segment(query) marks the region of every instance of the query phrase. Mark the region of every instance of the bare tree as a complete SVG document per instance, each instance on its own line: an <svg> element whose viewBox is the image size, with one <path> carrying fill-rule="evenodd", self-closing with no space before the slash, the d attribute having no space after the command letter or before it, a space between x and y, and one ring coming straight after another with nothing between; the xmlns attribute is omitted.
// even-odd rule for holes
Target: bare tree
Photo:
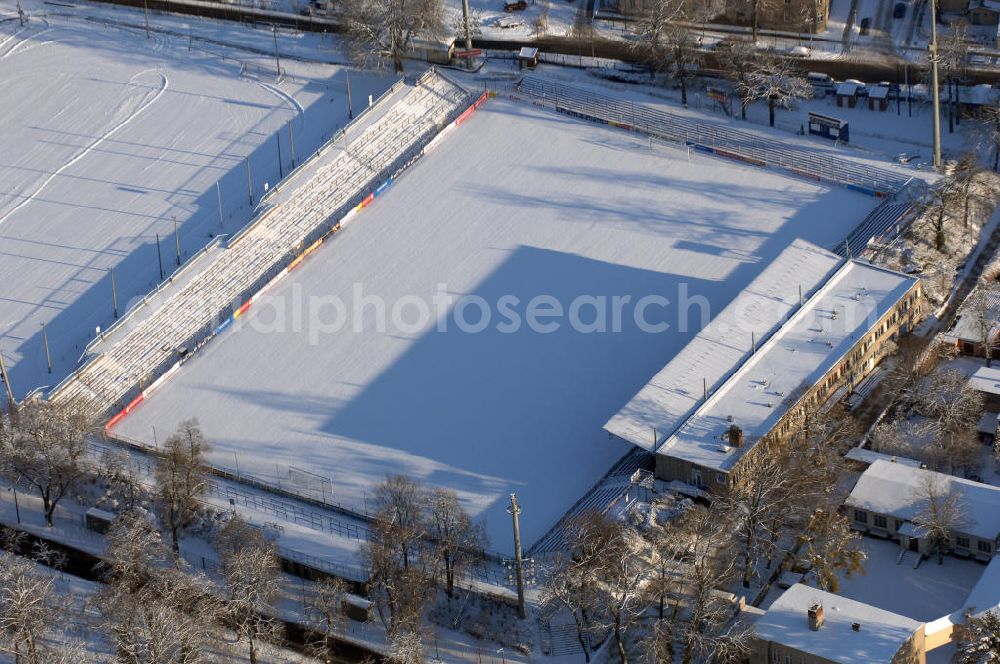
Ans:
<svg viewBox="0 0 1000 664"><path fill-rule="evenodd" d="M971 317L987 367L991 367L994 352L997 346L1000 323L1000 289L990 284L982 284L969 296L963 308L965 315Z"/></svg>
<svg viewBox="0 0 1000 664"><path fill-rule="evenodd" d="M344 622L342 603L349 590L348 585L344 580L334 577L324 577L313 584L313 594L306 599L304 609L311 626L321 635L322 639L313 644L310 649L313 655L325 663L331 664L330 649L331 639L342 626Z"/></svg>
<svg viewBox="0 0 1000 664"><path fill-rule="evenodd" d="M425 650L422 637L419 631L404 631L391 635L389 643L389 661L395 664L422 664L424 660L424 654Z"/></svg>
<svg viewBox="0 0 1000 664"><path fill-rule="evenodd" d="M629 660L626 648L626 638L629 631L638 621L646 608L642 584L648 573L648 564L639 554L631 530L621 523L604 516L606 523L600 527L606 534L603 538L601 569L600 574L604 589L601 615L607 615L614 636L619 662L627 664Z"/></svg>
<svg viewBox="0 0 1000 664"><path fill-rule="evenodd" d="M652 73L664 72L679 85L683 104L687 106L687 88L689 81L696 76L700 59L698 44L690 30L677 20L684 17L684 3L680 0L656 0L650 4L647 10L635 25L635 38L631 47L636 56L646 63Z"/></svg>
<svg viewBox="0 0 1000 664"><path fill-rule="evenodd" d="M194 418L184 422L179 426L177 432L168 438L164 446L164 455L158 459L154 474L156 482L156 502L157 514L169 532L174 556L179 556L179 534L193 523L198 512L201 498L207 490L204 455L211 449Z"/></svg>
<svg viewBox="0 0 1000 664"><path fill-rule="evenodd" d="M403 72L402 57L411 47L414 39L434 37L444 33L444 13L441 0L344 0L340 6L339 18L348 40L348 45L355 59L366 64L374 57L378 66L383 66L388 60L392 61L396 72Z"/></svg>
<svg viewBox="0 0 1000 664"><path fill-rule="evenodd" d="M1000 167L1000 100L996 106L987 106L982 109L983 128L982 133L982 140L989 146L992 153L992 169L995 173Z"/></svg>
<svg viewBox="0 0 1000 664"><path fill-rule="evenodd" d="M218 614L218 602L204 590L209 581L191 573L173 560L172 554L160 535L145 518L137 514L127 513L118 518L109 530L106 561L99 566L105 583L92 601L102 617L101 628L115 648L117 661L129 664L203 664L209 660L212 626Z"/></svg>
<svg viewBox="0 0 1000 664"><path fill-rule="evenodd" d="M109 452L102 456L101 463L101 474L108 488L107 500L110 504L111 509L118 513L127 513L135 511L148 497L148 492L142 483L138 465L133 461L128 453L123 451Z"/></svg>
<svg viewBox="0 0 1000 664"><path fill-rule="evenodd" d="M989 610L977 616L967 615L965 624L960 626L957 630L959 636L956 661L960 664L990 664L1000 660L1000 617L994 610Z"/></svg>
<svg viewBox="0 0 1000 664"><path fill-rule="evenodd" d="M918 507L912 521L917 528L930 539L933 548L938 556L938 564L943 564L943 556L949 545L953 532L966 524L967 508L961 493L954 489L950 481L941 476L928 474L922 478L914 492Z"/></svg>
<svg viewBox="0 0 1000 664"><path fill-rule="evenodd" d="M751 41L734 39L725 42L719 50L720 64L727 78L733 83L740 102L741 119L746 120L747 107L753 102L757 95L751 75L756 70L759 58L759 51Z"/></svg>
<svg viewBox="0 0 1000 664"><path fill-rule="evenodd" d="M864 565L867 555L861 547L861 538L859 533L852 528L847 518L834 509L817 509L809 520L809 524L804 534L800 537L802 556L810 565L810 572L815 578L817 585L820 589L835 593L840 591L840 577L842 573L848 577L864 571Z"/></svg>
<svg viewBox="0 0 1000 664"><path fill-rule="evenodd" d="M475 524L461 505L455 492L447 489L436 488L431 495L428 534L434 545L438 560L445 577L445 590L448 597L453 597L456 574L461 574L477 557L482 557L486 544L485 532L480 525Z"/></svg>
<svg viewBox="0 0 1000 664"><path fill-rule="evenodd" d="M225 611L226 621L242 640L247 640L249 664L258 664L258 642L275 640L281 636L282 625L273 616L275 603L280 593L280 564L274 543L265 538L263 534L235 515L224 526L215 544L219 552L225 586Z"/></svg>
<svg viewBox="0 0 1000 664"><path fill-rule="evenodd" d="M17 417L10 420L9 425L0 429L0 466L13 481L24 480L33 486L42 499L46 523L52 527L54 512L58 504L87 474L83 464L87 449L86 437L96 431L96 414L87 402L75 401L57 404L33 398L24 403L17 411Z"/></svg>
<svg viewBox="0 0 1000 664"><path fill-rule="evenodd" d="M425 568L431 561L419 551L425 542L428 525L428 500L426 492L415 482L403 476L388 476L375 490L373 499L374 511L369 539L363 547L363 556L369 569L371 596L382 622L391 638L404 632L419 633L421 615L433 587L432 575Z"/></svg>
<svg viewBox="0 0 1000 664"><path fill-rule="evenodd" d="M708 658L714 650L716 639L733 613L733 606L716 590L728 587L736 575L737 566L734 558L728 551L730 540L725 524L719 520L715 514L707 510L693 510L684 516L688 545L689 568L688 581L690 619L683 634L682 664L691 664L697 657Z"/></svg>
<svg viewBox="0 0 1000 664"><path fill-rule="evenodd" d="M965 155L956 163L954 172L952 176L953 183L951 189L953 193L953 200L962 206L962 222L963 228L968 228L971 209L976 199L975 185L982 171L977 153L970 153Z"/></svg>
<svg viewBox="0 0 1000 664"><path fill-rule="evenodd" d="M611 534L605 521L598 516L583 514L568 526L571 533L568 550L557 559L547 580L545 590L546 597L571 614L577 628L577 639L588 663L592 654L592 636L599 623L597 613L603 604L601 581L604 548Z"/></svg>
<svg viewBox="0 0 1000 664"><path fill-rule="evenodd" d="M56 591L53 577L39 574L32 562L19 556L3 551L0 555L0 640L0 653L13 654L16 664L47 664L50 660L42 639L56 621Z"/></svg>
<svg viewBox="0 0 1000 664"><path fill-rule="evenodd" d="M782 519L776 518L783 506L783 499L793 478L787 472L782 454L758 453L745 460L739 481L726 496L721 499L721 510L734 525L734 534L739 540L743 588L749 588L758 563L764 552L764 543L778 538L776 533L771 537L768 528L780 527Z"/></svg>
<svg viewBox="0 0 1000 664"><path fill-rule="evenodd" d="M938 51L940 66L947 88L949 133L953 133L955 125L960 119L956 108L959 104L958 94L960 89L959 83L964 77L967 68L968 56L970 49L967 39L967 31L963 23L957 23L952 25L952 30L939 44Z"/></svg>
<svg viewBox="0 0 1000 664"><path fill-rule="evenodd" d="M794 64L788 59L774 54L760 55L754 69L748 77L748 88L756 99L764 100L768 104L770 126L775 127L775 112L777 108L791 108L796 100L812 97L813 88Z"/></svg>

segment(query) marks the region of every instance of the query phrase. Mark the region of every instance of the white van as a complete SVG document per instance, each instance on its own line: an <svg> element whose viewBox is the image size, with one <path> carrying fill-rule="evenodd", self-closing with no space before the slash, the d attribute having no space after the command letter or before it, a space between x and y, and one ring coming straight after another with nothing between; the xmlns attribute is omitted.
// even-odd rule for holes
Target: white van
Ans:
<svg viewBox="0 0 1000 664"><path fill-rule="evenodd" d="M816 92L816 97L823 97L833 92L835 88L835 80L829 75L824 73L812 72L807 73L807 79Z"/></svg>

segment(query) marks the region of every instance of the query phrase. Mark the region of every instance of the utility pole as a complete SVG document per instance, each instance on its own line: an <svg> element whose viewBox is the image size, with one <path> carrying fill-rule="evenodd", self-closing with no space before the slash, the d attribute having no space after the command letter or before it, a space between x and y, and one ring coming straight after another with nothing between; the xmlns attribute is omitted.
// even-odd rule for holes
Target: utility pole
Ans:
<svg viewBox="0 0 1000 664"><path fill-rule="evenodd" d="M522 620L526 617L524 594L524 589L522 567L522 556L519 526L519 516L521 509L517 502L515 493L510 494L511 503L507 510L512 515L515 552L515 563L516 579L518 599L518 615Z"/></svg>
<svg viewBox="0 0 1000 664"><path fill-rule="evenodd" d="M281 73L278 45L276 29L276 25L272 25L272 29L274 40L275 55L276 65L276 80L280 79Z"/></svg>
<svg viewBox="0 0 1000 664"><path fill-rule="evenodd" d="M221 199L221 191L219 181L216 182L217 197L219 217L220 225L220 229L224 229L223 211Z"/></svg>
<svg viewBox="0 0 1000 664"><path fill-rule="evenodd" d="M19 19L20 27L24 28L24 12L20 2L20 0L17 0L16 6Z"/></svg>
<svg viewBox="0 0 1000 664"><path fill-rule="evenodd" d="M348 68L345 68L346 78L346 87L348 107L349 115L349 119L353 119L353 110L351 98L350 71Z"/></svg>
<svg viewBox="0 0 1000 664"><path fill-rule="evenodd" d="M46 326L45 322L41 322L41 326L45 353L47 366L47 371L50 375L52 372L52 365L49 345Z"/></svg>
<svg viewBox="0 0 1000 664"><path fill-rule="evenodd" d="M462 6L463 12L465 35L465 47L468 54L466 60L467 69L472 70L473 64L473 58L471 54L472 46L472 37L470 13L469 4L469 0L463 0Z"/></svg>
<svg viewBox="0 0 1000 664"><path fill-rule="evenodd" d="M931 83L933 106L932 110L933 116L933 166L936 171L940 170L941 166L940 106L939 83L939 61L936 24L936 0L930 0L932 27L932 34L930 46L930 56L932 79Z"/></svg>
<svg viewBox="0 0 1000 664"><path fill-rule="evenodd" d="M0 379L4 384L9 406L9 412L14 413L16 410L16 401L15 401L9 376L5 366L2 353L0 353Z"/></svg>
<svg viewBox="0 0 1000 664"><path fill-rule="evenodd" d="M293 122L291 119L288 123L290 140L291 154L291 165L294 170L295 167L295 161L294 138Z"/></svg>
<svg viewBox="0 0 1000 664"><path fill-rule="evenodd" d="M177 220L176 215L172 215L172 219L174 223L175 245L176 261L176 265L179 266L181 265L181 254L179 240L179 229Z"/></svg>
<svg viewBox="0 0 1000 664"><path fill-rule="evenodd" d="M279 178L283 179L283 170L281 152L280 131L276 134L277 150L278 156L279 174Z"/></svg>
<svg viewBox="0 0 1000 664"><path fill-rule="evenodd" d="M148 0L144 0L144 10L145 26L146 36L148 40L150 37L150 31L148 13Z"/></svg>
<svg viewBox="0 0 1000 664"><path fill-rule="evenodd" d="M113 305L114 317L117 319L119 315L117 301L117 293L113 267L109 268L111 281L113 301Z"/></svg>
<svg viewBox="0 0 1000 664"><path fill-rule="evenodd" d="M156 234L156 246L160 278L160 282L163 282L164 277L162 258L160 244L160 240L158 234Z"/></svg>
<svg viewBox="0 0 1000 664"><path fill-rule="evenodd" d="M251 172L249 159L249 155L246 159L248 190L249 199L251 209L253 206L253 198L252 189Z"/></svg>

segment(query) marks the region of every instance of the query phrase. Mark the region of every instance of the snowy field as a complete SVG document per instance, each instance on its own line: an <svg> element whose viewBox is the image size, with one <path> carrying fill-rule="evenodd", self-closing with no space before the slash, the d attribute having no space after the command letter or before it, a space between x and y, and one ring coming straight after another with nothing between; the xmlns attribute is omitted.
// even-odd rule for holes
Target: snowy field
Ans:
<svg viewBox="0 0 1000 664"><path fill-rule="evenodd" d="M3 130L0 135L0 346L19 397L42 384L54 385L73 368L98 325L105 329L114 319L110 268L114 268L119 313L125 311L131 301L152 289L160 280L157 237L165 276L175 269L178 242L182 261L208 243L214 234L234 232L251 217L246 161L249 157L255 200L291 166L291 137L294 133L296 162L301 162L347 120L346 75L339 67L283 61L284 81L275 82L274 61L216 47L210 54L184 38L111 27L75 17L43 14L37 4L25 28L19 29L17 20L0 23L0 86L3 90ZM356 73L351 80L356 108L391 84L388 78ZM46 325L53 366L48 375L41 324ZM271 49L271 32L262 43Z"/></svg>
<svg viewBox="0 0 1000 664"><path fill-rule="evenodd" d="M609 440L601 425L691 338L703 320L698 298L704 298L704 319L721 309L796 237L828 247L837 245L874 204L870 197L668 147L653 146L625 132L577 121L524 104L492 99L314 256L189 362L170 382L117 427L122 434L151 443L154 429L161 437L187 417L197 417L214 445L213 463L266 477L283 476L290 464L332 478L334 499L361 510L372 487L387 473L403 473L431 485L455 488L475 516L484 520L495 550L510 551L508 494L515 490L524 508L522 530L526 547L538 539L629 447ZM669 323L667 332L636 324L639 299L650 294L668 299L644 310L646 323ZM535 296L549 296L535 313L563 309L564 315L536 320L557 330L528 325ZM573 305L589 296L608 305L579 307L574 330ZM613 296L631 297L615 325ZM477 334L484 307L492 317ZM432 315L421 322L421 302Z"/></svg>

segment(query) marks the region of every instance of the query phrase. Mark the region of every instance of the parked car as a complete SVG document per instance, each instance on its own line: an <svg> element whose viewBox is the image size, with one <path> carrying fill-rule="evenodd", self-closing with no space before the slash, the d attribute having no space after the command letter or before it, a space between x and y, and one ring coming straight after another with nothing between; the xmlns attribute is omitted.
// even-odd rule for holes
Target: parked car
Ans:
<svg viewBox="0 0 1000 664"><path fill-rule="evenodd" d="M527 8L527 4L526 0L518 0L510 2L505 2L504 8L505 12L511 13L515 11L522 11Z"/></svg>
<svg viewBox="0 0 1000 664"><path fill-rule="evenodd" d="M868 97L868 91L866 83L863 82L857 79L847 79L843 82L857 85L855 93L857 97Z"/></svg>
<svg viewBox="0 0 1000 664"><path fill-rule="evenodd" d="M860 29L860 35L864 36L868 34L870 28L871 20L869 17L864 17L861 21L859 25Z"/></svg>
<svg viewBox="0 0 1000 664"><path fill-rule="evenodd" d="M809 72L807 75L807 80L814 90L814 96L823 97L834 92L835 88L835 80L828 74L816 72Z"/></svg>
<svg viewBox="0 0 1000 664"><path fill-rule="evenodd" d="M899 2L894 5L893 16L895 18L903 18L906 13L906 4L902 2Z"/></svg>

